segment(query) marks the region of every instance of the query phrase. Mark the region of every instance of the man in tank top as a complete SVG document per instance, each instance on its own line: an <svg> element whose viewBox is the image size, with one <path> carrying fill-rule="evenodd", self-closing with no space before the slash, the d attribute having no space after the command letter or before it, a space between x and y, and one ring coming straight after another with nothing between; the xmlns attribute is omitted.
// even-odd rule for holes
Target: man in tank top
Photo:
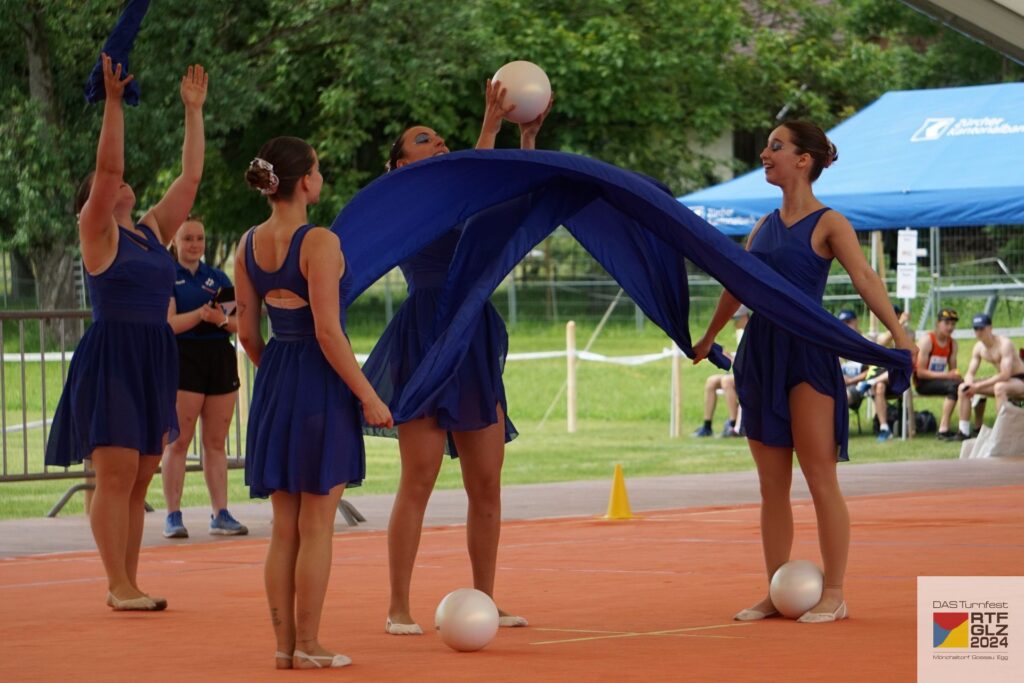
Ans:
<svg viewBox="0 0 1024 683"><path fill-rule="evenodd" d="M959 318L955 309L945 308L939 312L934 329L930 331L917 342L920 351L913 379L918 394L924 396L945 396L937 437L941 440L952 440L956 438L956 433L950 431L949 424L957 399L957 394L962 378L957 368L957 342L951 337Z"/></svg>

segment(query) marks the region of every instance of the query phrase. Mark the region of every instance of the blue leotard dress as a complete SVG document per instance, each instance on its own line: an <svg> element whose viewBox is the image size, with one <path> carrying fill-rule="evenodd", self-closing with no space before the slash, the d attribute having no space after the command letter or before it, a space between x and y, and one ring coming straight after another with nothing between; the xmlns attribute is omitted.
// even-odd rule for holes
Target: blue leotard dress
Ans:
<svg viewBox="0 0 1024 683"><path fill-rule="evenodd" d="M170 442L179 435L175 404L178 379L178 358L175 337L167 321L168 304L173 295L175 261L150 228L140 223L136 225L146 237L119 226L117 253L111 265L97 276L86 275L94 319L78 344L70 364L65 386L57 408L46 448L46 465L68 466L86 459L97 446L113 446L134 449L142 455L159 455L163 450L165 435Z"/></svg>
<svg viewBox="0 0 1024 683"><path fill-rule="evenodd" d="M737 391L743 411L743 422L748 438L759 441L768 446L793 447L793 442L788 392L797 385L806 382L816 391L834 399L834 429L838 460L848 461L848 412L846 391L838 355L821 347L806 343L758 312L750 318L737 352L734 369ZM830 209L823 207L786 228L777 209L766 218L751 243L750 252L818 303L822 301L831 261L816 254L811 247L811 236L822 215Z"/></svg>
<svg viewBox="0 0 1024 683"><path fill-rule="evenodd" d="M462 233L458 228L442 235L411 258L399 264L408 285L408 297L387 327L362 368L380 397L393 411L397 409L406 382L423 360L427 349L441 331L436 328L437 316L450 266ZM452 432L481 430L498 421L496 406L500 405L505 415L505 442L511 441L518 434L507 414L507 403L502 374L508 347L508 338L504 321L491 303L485 302L478 319L470 328L471 339L468 350L454 373L445 380L444 387L411 418L434 417L439 427L447 431L446 452L457 458ZM396 436L396 430L365 427L367 433L383 436Z"/></svg>
<svg viewBox="0 0 1024 683"><path fill-rule="evenodd" d="M252 497L266 497L276 491L326 495L331 488L343 483L350 487L360 485L365 476L365 454L358 401L324 356L316 337L312 309L308 306L296 309L277 308L266 304L273 335L263 352L254 385L247 430L245 477ZM270 291L283 288L309 302L308 283L300 272L299 255L304 236L315 226L305 224L294 233L284 263L276 271L266 272L257 265L253 251L253 230L246 237L245 255L247 274L261 300ZM346 263L345 273L338 284L342 301L351 282L351 264ZM340 312L343 331L345 327L345 311L343 307Z"/></svg>

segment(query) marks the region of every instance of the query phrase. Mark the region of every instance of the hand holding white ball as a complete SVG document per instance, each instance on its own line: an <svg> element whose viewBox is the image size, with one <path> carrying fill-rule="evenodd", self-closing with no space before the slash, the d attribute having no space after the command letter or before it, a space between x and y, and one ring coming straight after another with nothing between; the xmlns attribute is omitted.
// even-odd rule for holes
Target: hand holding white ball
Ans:
<svg viewBox="0 0 1024 683"><path fill-rule="evenodd" d="M532 62L519 60L508 63L498 69L490 82L498 84L507 91L503 102L508 107L515 106L504 117L510 121L516 123L527 123L533 121L546 110L551 99L551 86L547 74L538 66Z"/></svg>

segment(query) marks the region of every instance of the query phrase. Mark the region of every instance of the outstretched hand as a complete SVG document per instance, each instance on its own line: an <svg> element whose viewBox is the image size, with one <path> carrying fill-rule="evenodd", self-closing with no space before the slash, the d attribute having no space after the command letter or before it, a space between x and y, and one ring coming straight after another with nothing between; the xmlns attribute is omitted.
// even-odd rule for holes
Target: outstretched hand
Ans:
<svg viewBox="0 0 1024 683"><path fill-rule="evenodd" d="M692 347L693 353L693 364L697 364L706 358L709 354L714 341L713 338L709 338L705 335Z"/></svg>
<svg viewBox="0 0 1024 683"><path fill-rule="evenodd" d="M519 124L521 138L529 137L535 138L552 108L555 97L553 92L544 111L531 121Z"/></svg>
<svg viewBox="0 0 1024 683"><path fill-rule="evenodd" d="M182 77L180 91L182 100L186 107L190 107L201 108L205 101L207 93L208 79L208 74L200 63L189 66L186 74Z"/></svg>
<svg viewBox="0 0 1024 683"><path fill-rule="evenodd" d="M485 134L496 135L500 131L502 119L515 110L515 104L506 104L507 88L503 87L500 81L492 81L488 79L486 83L485 96L485 108L483 130Z"/></svg>
<svg viewBox="0 0 1024 683"><path fill-rule="evenodd" d="M917 366L919 352L919 348L913 340L908 334L904 334L905 339L895 346L899 349L909 351L911 355L912 368L916 368Z"/></svg>
<svg viewBox="0 0 1024 683"><path fill-rule="evenodd" d="M129 74L122 79L122 63L117 63L115 68L112 63L110 56L105 53L101 53L101 57L104 81L104 86L107 99L119 101L123 98L125 87L134 80L134 76Z"/></svg>

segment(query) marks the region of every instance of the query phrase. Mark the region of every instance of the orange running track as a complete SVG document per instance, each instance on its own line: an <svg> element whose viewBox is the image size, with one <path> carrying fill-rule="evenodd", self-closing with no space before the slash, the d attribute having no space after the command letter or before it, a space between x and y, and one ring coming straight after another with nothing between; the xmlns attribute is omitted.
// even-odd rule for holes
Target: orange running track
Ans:
<svg viewBox="0 0 1024 683"><path fill-rule="evenodd" d="M852 619L835 624L808 625L777 619L743 625L730 619L734 612L757 601L764 592L757 506L664 510L623 522L578 518L505 523L498 574L499 605L530 619L530 628L502 629L487 649L473 654L450 651L433 632L421 637L395 637L382 632L388 595L385 535L380 532L351 532L335 535L333 572L321 631L322 643L354 658L351 668L307 675L365 681L829 681L914 681L916 673L916 577L920 575L1015 575L1024 567L1024 486L1002 487L849 498L854 539L846 587ZM169 598L170 608L163 613L115 613L105 607L103 570L95 552L14 558L0 561L0 681L278 681L308 674L273 670L274 645L263 595L261 571L267 540L234 539L223 542L144 548L139 574L144 589ZM414 612L424 626L431 625L435 605L447 591L471 584L462 526L426 529L414 579ZM819 561L812 506L806 502L795 502L796 536L793 557Z"/></svg>

